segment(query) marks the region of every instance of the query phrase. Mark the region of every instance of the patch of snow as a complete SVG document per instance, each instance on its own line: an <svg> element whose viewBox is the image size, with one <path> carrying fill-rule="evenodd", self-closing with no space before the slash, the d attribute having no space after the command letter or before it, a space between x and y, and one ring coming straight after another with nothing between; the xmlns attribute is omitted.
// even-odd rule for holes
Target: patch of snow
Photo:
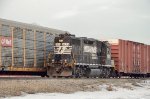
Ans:
<svg viewBox="0 0 150 99"><path fill-rule="evenodd" d="M119 86L109 85L108 84L102 85L99 86L100 90L101 91L89 92L78 92L70 94L56 93L47 93L31 94L21 96L5 98L6 99L150 99L150 80L146 80L140 83L135 83L138 85L133 84L133 85L129 83L125 84L125 86L128 86L132 88L132 89L127 88ZM110 91L106 89L109 87L111 87L113 90Z"/></svg>

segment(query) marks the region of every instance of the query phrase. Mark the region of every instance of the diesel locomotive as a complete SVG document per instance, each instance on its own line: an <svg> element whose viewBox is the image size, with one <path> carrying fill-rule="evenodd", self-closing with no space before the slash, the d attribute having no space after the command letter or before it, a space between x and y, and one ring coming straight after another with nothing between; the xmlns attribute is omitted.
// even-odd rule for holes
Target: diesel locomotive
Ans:
<svg viewBox="0 0 150 99"><path fill-rule="evenodd" d="M47 74L48 76L59 77L99 77L106 78L111 76L115 76L112 74L115 74L115 69L113 65L112 66L113 61L111 59L111 51L109 43L106 41L101 41L91 38L81 37L77 37L74 35L67 33L63 34L61 34L57 37L55 37L54 42L54 51L49 53L48 57L47 70Z"/></svg>

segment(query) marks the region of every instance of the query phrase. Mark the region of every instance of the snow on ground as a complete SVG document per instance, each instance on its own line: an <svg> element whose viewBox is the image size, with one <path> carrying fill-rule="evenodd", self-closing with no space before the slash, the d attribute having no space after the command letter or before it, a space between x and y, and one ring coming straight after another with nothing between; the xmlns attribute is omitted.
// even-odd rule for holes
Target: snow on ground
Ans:
<svg viewBox="0 0 150 99"><path fill-rule="evenodd" d="M119 86L107 84L103 85L100 85L99 88L100 90L99 91L91 92L78 92L70 94L56 93L47 93L31 94L25 94L21 96L5 98L6 99L150 99L150 80L146 80L139 83L133 83L135 84L127 83L123 85L125 86Z"/></svg>

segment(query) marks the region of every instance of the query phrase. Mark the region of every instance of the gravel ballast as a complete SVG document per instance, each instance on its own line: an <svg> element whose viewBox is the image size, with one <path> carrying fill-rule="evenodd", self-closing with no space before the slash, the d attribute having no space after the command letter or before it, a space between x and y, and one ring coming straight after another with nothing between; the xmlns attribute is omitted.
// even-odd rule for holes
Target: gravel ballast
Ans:
<svg viewBox="0 0 150 99"><path fill-rule="evenodd" d="M132 83L134 86L137 83L143 81L140 79L64 79L50 79L42 78L44 79L39 78L33 79L25 79L21 78L23 79L0 79L0 97L17 96L19 96L25 93L31 94L38 93L56 93L54 92L61 93L71 93L79 91L97 91L99 87L97 86L104 84L113 85L111 84L118 86L122 86L127 87L123 84L128 83Z"/></svg>

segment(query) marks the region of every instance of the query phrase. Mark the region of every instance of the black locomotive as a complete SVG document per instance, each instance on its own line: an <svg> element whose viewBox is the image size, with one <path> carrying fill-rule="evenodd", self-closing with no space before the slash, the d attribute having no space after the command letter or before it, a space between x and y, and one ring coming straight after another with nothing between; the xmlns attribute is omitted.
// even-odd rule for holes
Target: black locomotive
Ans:
<svg viewBox="0 0 150 99"><path fill-rule="evenodd" d="M112 72L114 72L114 68L111 63L111 52L109 43L106 41L100 41L95 39L83 37L75 37L75 35L72 35L67 33L65 34L61 34L57 37L55 37L54 44L54 51L50 53L49 54L47 70L47 74L50 76L54 76L79 77L108 77L112 76Z"/></svg>

